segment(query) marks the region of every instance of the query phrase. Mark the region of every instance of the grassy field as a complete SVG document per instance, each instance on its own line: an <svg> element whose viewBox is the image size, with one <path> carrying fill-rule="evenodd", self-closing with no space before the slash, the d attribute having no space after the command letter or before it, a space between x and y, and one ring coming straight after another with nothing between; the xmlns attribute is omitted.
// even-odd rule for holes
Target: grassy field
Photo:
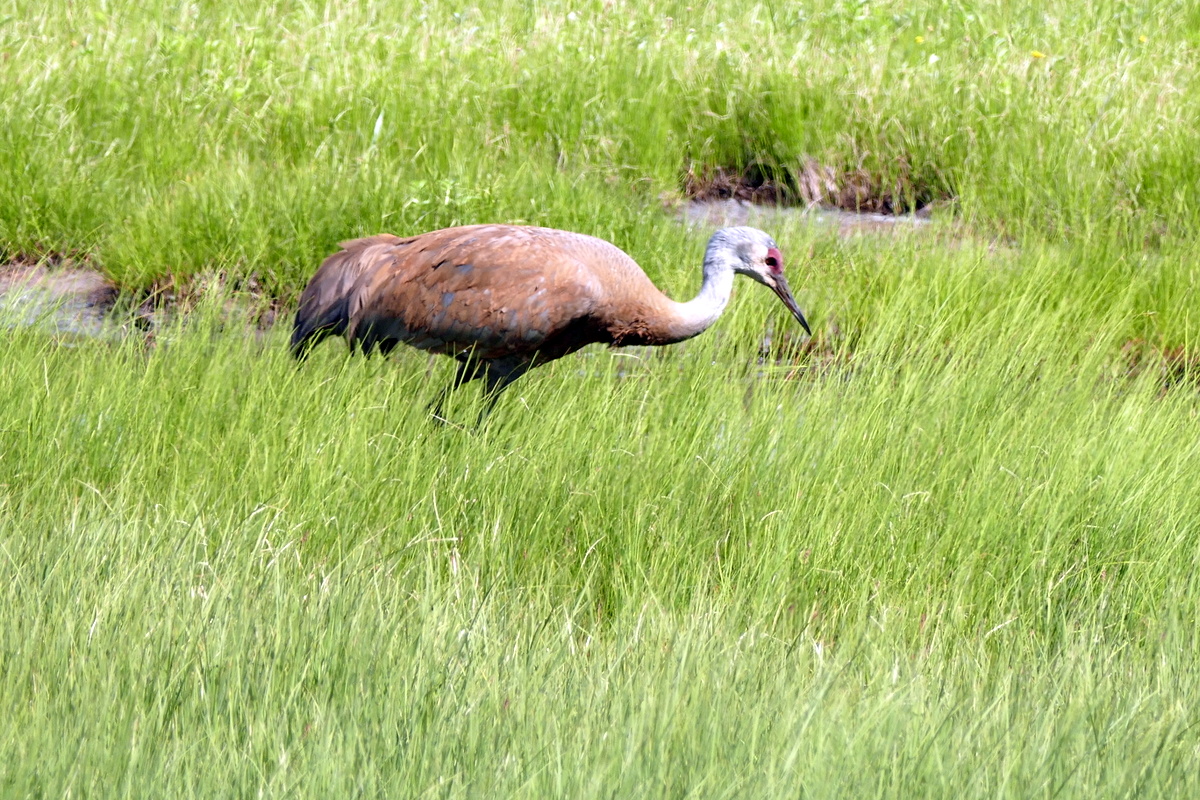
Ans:
<svg viewBox="0 0 1200 800"><path fill-rule="evenodd" d="M432 426L423 411L453 367L409 350L389 360L349 359L335 342L297 369L282 327L252 336L215 294L147 342L50 336L34 327L0 328L0 797L1182 797L1200 795L1200 318L1200 202L1200 10L1188 3L761 4L503 4L111 3L0 4L0 248L6 260L68 257L97 267L132 291L222 272L232 293L257 287L286 305L338 239L480 221L536 222L597 234L624 246L676 298L695 291L705 236L664 213L691 172L756 165L789 182L809 158L911 202L938 201L929 227L848 239L794 217L772 229L817 340L805 348L770 293L741 280L728 313L703 337L660 351L587 350L523 377L479 431ZM464 391L450 414L470 420L480 400Z"/></svg>

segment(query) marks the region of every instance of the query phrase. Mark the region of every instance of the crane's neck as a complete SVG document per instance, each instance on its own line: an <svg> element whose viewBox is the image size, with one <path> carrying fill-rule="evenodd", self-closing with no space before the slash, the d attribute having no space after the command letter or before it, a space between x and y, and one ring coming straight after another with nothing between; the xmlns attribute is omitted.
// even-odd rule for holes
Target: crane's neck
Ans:
<svg viewBox="0 0 1200 800"><path fill-rule="evenodd" d="M702 332L715 322L727 305L731 295L734 277L734 266L739 261L730 248L710 242L703 264L703 281L698 295L690 301L682 303L674 303L674 312L669 333L671 341L679 341L690 338Z"/></svg>

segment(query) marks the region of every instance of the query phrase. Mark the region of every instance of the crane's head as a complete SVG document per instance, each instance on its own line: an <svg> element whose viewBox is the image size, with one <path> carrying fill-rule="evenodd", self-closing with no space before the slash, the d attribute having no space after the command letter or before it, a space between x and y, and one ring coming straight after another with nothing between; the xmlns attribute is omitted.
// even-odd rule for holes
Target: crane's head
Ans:
<svg viewBox="0 0 1200 800"><path fill-rule="evenodd" d="M750 227L730 227L715 232L709 244L710 253L715 248L726 248L732 252L733 269L737 273L746 275L771 289L780 299L811 337L811 330L792 294L783 272L783 257L774 240L763 231Z"/></svg>

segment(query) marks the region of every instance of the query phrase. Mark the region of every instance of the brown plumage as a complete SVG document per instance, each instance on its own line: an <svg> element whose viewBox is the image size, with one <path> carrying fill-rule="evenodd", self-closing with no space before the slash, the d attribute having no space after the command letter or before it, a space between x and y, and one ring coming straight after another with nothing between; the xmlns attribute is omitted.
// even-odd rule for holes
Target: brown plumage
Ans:
<svg viewBox="0 0 1200 800"><path fill-rule="evenodd" d="M409 237L383 234L342 243L342 250L325 260L302 294L290 347L299 359L327 335L345 335L352 350L390 352L399 342L456 358L461 363L451 388L483 376L493 400L500 390L535 364L557 359L591 343L661 345L695 336L715 320L728 300L734 272L742 272L771 287L808 330L782 275L782 258L770 236L749 227L719 230L708 244L701 295L689 303L676 303L662 294L629 256L608 242L590 236L553 229L505 225L480 225L445 229Z"/></svg>

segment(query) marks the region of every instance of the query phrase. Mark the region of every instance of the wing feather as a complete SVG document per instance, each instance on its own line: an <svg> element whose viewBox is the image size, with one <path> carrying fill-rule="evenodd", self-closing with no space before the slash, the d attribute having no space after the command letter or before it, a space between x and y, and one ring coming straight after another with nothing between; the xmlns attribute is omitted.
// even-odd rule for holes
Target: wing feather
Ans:
<svg viewBox="0 0 1200 800"><path fill-rule="evenodd" d="M602 240L550 229L488 225L437 231L394 243L389 251L393 259L388 266L360 279L355 289L349 336L366 342L396 340L431 351L457 355L471 351L479 358L490 359L540 352L570 330L573 340L559 343L569 351L587 342L574 341L586 332L588 319L604 299L602 282L596 278L596 256L628 258L620 250Z"/></svg>
<svg viewBox="0 0 1200 800"><path fill-rule="evenodd" d="M392 260L390 250L400 239L387 233L375 236L343 242L341 251L330 256L324 261L302 294L294 325L291 343L292 352L298 357L303 357L311 347L329 335L340 335L345 333L353 313L350 302L355 288L364 277L378 271Z"/></svg>
<svg viewBox="0 0 1200 800"><path fill-rule="evenodd" d="M620 249L602 239L554 229L504 225L479 225L445 229L405 238L385 234L343 242L341 250L325 260L302 295L292 339L292 350L299 356L327 335L339 334L367 350L400 342L433 352L460 355L470 352L479 359L558 357L591 342L614 342L607 316L615 305L659 294L636 263Z"/></svg>

